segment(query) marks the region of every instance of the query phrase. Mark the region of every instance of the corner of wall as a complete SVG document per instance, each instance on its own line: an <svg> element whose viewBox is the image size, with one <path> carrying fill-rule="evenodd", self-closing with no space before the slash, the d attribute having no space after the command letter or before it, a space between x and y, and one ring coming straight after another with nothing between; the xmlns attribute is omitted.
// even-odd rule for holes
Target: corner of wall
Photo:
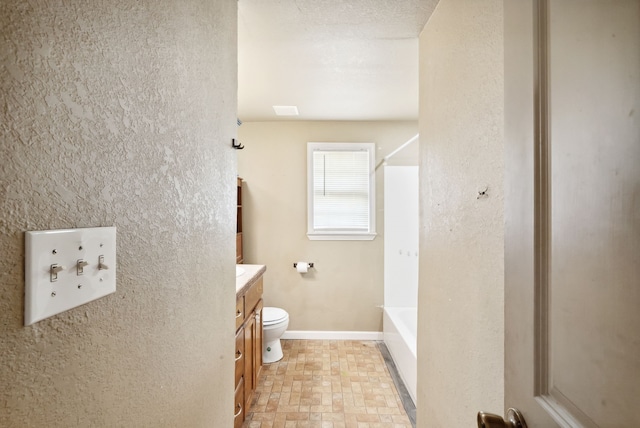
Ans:
<svg viewBox="0 0 640 428"><path fill-rule="evenodd" d="M503 153L504 105L503 82L503 0L441 0L420 37L420 258L418 348L418 421L430 420L432 426L448 426L454 419L467 426L475 425L475 412L485 408L501 412L504 404L504 296ZM488 197L477 198L478 192L489 186ZM460 419L460 407L469 411Z"/></svg>

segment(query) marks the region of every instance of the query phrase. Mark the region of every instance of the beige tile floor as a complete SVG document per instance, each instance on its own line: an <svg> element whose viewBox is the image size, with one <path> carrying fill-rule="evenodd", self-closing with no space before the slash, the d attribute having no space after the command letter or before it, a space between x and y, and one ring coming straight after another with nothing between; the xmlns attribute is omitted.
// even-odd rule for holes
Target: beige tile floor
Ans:
<svg viewBox="0 0 640 428"><path fill-rule="evenodd" d="M255 393L243 428L314 427L327 428L402 427L411 428L411 424L376 342L369 341L305 340L282 340L284 358L278 362L263 366Z"/></svg>

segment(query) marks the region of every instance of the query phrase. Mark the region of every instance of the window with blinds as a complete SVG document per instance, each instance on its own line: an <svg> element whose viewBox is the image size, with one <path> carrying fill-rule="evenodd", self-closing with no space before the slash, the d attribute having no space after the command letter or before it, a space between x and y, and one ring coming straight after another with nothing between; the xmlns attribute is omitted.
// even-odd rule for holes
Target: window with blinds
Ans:
<svg viewBox="0 0 640 428"><path fill-rule="evenodd" d="M310 239L341 240L370 240L375 238L375 206L374 143L308 143L308 235Z"/></svg>

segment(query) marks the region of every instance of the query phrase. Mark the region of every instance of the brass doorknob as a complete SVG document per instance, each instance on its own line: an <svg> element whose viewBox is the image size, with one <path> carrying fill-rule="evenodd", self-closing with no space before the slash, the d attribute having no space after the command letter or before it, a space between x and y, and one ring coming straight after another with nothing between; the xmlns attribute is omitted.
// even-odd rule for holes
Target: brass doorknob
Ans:
<svg viewBox="0 0 640 428"><path fill-rule="evenodd" d="M505 421L501 416L480 411L477 416L477 420L478 428L527 428L526 423L520 411L514 408L509 408L507 414L507 420Z"/></svg>

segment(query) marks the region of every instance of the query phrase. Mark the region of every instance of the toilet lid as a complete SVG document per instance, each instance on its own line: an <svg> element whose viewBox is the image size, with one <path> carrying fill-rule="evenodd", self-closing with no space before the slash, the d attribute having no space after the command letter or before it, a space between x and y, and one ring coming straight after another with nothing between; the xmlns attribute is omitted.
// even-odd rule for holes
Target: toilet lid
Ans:
<svg viewBox="0 0 640 428"><path fill-rule="evenodd" d="M264 307L262 316L264 325L268 325L272 324L277 323L287 318L288 318L288 313L284 310L280 308L274 307Z"/></svg>

